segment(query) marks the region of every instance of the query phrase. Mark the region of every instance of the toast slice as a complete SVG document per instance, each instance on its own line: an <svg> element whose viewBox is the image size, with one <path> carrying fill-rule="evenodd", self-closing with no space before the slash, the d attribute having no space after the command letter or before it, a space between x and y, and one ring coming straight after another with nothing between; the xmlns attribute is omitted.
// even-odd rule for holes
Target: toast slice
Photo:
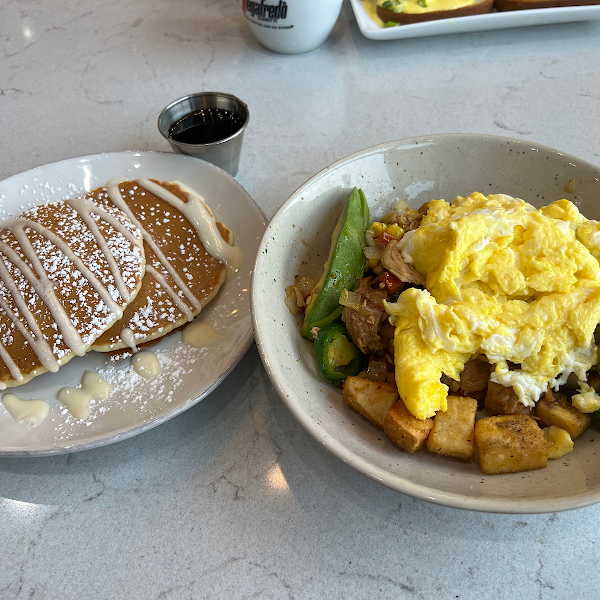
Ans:
<svg viewBox="0 0 600 600"><path fill-rule="evenodd" d="M600 0L495 0L495 8L499 11L505 11L526 10L542 8L569 7L574 6L595 5L600 4Z"/></svg>
<svg viewBox="0 0 600 600"><path fill-rule="evenodd" d="M378 17L385 22L396 22L403 25L442 19L451 19L464 16L469 16L490 13L494 5L494 0L459 0L456 8L449 9L441 7L437 0L419 0L419 2L407 1L402 12L396 12L388 8L382 8L383 0L378 0L376 9Z"/></svg>

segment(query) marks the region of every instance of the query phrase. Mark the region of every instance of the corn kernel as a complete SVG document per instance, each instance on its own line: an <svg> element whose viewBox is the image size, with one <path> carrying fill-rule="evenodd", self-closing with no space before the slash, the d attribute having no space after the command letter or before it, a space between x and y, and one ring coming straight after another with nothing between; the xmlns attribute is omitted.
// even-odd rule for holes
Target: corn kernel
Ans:
<svg viewBox="0 0 600 600"><path fill-rule="evenodd" d="M386 228L386 233L393 236L395 239L399 239L403 236L404 232L404 231L398 224L394 223L395 224L388 225Z"/></svg>
<svg viewBox="0 0 600 600"><path fill-rule="evenodd" d="M383 233L385 229L385 225L383 223L379 222L373 222L370 228L371 232L372 230L373 236L375 239L377 237Z"/></svg>
<svg viewBox="0 0 600 600"><path fill-rule="evenodd" d="M378 259L368 259L368 267L370 270L374 270L376 267L379 261Z"/></svg>
<svg viewBox="0 0 600 600"><path fill-rule="evenodd" d="M568 432L561 428L555 426L551 426L543 429L548 443L548 458L556 459L560 458L569 453L573 450L574 444Z"/></svg>

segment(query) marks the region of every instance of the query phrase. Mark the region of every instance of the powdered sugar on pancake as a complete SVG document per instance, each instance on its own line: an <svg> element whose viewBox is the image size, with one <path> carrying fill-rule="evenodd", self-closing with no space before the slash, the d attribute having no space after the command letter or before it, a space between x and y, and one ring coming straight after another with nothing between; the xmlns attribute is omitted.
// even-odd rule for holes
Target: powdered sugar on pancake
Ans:
<svg viewBox="0 0 600 600"><path fill-rule="evenodd" d="M98 336L120 317L124 308L139 290L145 262L140 232L122 213L108 202L95 204L84 198L33 207L0 226L0 387L17 385L46 370L55 371L74 355L83 355Z"/></svg>
<svg viewBox="0 0 600 600"><path fill-rule="evenodd" d="M102 352L110 352L131 346L119 336L122 330L131 331L136 346L159 338L176 328L192 320L215 295L225 279L225 265L209 254L195 227L179 209L187 204L176 194L186 199L186 192L176 184L165 182L160 184L147 180L109 182L107 188L95 190L89 196L108 198L137 225L142 232L146 257L146 271L142 288L137 298L125 312L124 318L98 339L92 349ZM172 197L179 203L177 208L164 198ZM230 232L221 226L228 238Z"/></svg>

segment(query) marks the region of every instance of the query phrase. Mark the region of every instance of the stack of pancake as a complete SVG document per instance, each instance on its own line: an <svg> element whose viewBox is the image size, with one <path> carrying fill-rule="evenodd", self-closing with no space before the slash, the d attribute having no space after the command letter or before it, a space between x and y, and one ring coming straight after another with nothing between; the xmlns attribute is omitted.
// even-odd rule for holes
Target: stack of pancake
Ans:
<svg viewBox="0 0 600 600"><path fill-rule="evenodd" d="M82 355L91 349L101 352L111 352L125 348L136 351L139 346L156 340L193 319L216 294L226 278L227 266L239 259L239 249L231 247L232 234L223 224L216 223L210 211L198 196L179 183L141 180L114 182L79 198L33 207L0 226L0 388L19 386L45 371L55 371L76 355Z"/></svg>

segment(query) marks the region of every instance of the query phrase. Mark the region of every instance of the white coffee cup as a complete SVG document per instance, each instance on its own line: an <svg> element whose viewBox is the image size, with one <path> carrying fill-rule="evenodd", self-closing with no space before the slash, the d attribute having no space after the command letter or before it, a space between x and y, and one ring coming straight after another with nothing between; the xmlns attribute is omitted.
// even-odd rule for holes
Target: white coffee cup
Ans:
<svg viewBox="0 0 600 600"><path fill-rule="evenodd" d="M310 51L322 45L330 34L340 14L343 0L241 0L242 9L252 32L258 41L268 49L279 53L290 54L297 54Z"/></svg>

